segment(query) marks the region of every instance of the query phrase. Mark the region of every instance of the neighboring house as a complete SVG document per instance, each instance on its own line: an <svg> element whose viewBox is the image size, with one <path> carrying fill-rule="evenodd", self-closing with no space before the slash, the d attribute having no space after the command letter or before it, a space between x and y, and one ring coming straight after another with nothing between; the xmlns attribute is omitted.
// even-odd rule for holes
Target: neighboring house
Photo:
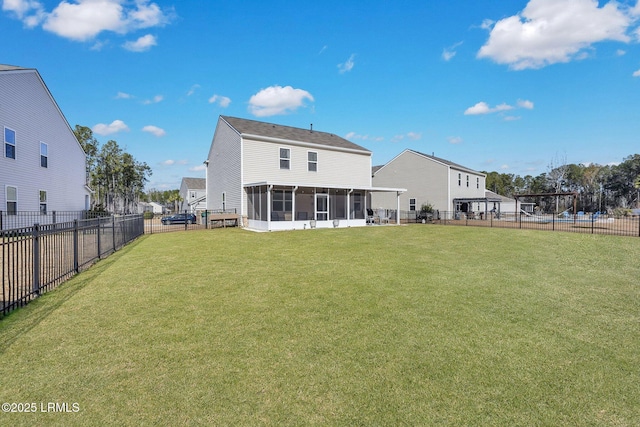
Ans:
<svg viewBox="0 0 640 427"><path fill-rule="evenodd" d="M206 210L206 178L194 178L186 177L182 179L179 193L182 199L180 211L182 212L187 211L191 213L194 213L198 211Z"/></svg>
<svg viewBox="0 0 640 427"><path fill-rule="evenodd" d="M166 208L165 208L161 205L155 202L140 202L138 205L138 212L141 213L147 212L151 212L154 214L159 214L157 215L163 214L166 212Z"/></svg>
<svg viewBox="0 0 640 427"><path fill-rule="evenodd" d="M49 223L52 211L81 211L89 209L91 191L87 185L86 156L67 121L37 70L4 65L0 65L0 92L2 96L0 107L0 130L2 134L2 153L0 157L0 210L6 215L5 220L23 211L40 212L41 216L32 222Z"/></svg>
<svg viewBox="0 0 640 427"><path fill-rule="evenodd" d="M516 199L500 195L490 190L486 190L485 192L487 199L500 199L500 203L491 203L489 206L490 210L494 208L496 209L496 212L500 211L504 213L512 213L516 211ZM523 210L533 212L534 203L527 203L523 204L521 203Z"/></svg>
<svg viewBox="0 0 640 427"><path fill-rule="evenodd" d="M495 202L500 210L500 198L485 195L485 175L471 169L438 157L421 153L417 151L406 149L386 164L372 169L372 182L373 186L390 187L402 187L408 190L400 196L400 210L410 212L419 211L424 204L431 205L435 211L461 213L482 212L486 213L492 209ZM384 206L391 201L386 193L373 193L372 198L372 206Z"/></svg>
<svg viewBox="0 0 640 427"><path fill-rule="evenodd" d="M367 199L372 192L388 192L392 201L386 208L397 209L400 189L373 188L371 184L371 151L333 134L225 116L221 116L218 121L207 161L207 207L211 210L235 211L242 216L243 223L251 229L270 230L359 226L367 224Z"/></svg>

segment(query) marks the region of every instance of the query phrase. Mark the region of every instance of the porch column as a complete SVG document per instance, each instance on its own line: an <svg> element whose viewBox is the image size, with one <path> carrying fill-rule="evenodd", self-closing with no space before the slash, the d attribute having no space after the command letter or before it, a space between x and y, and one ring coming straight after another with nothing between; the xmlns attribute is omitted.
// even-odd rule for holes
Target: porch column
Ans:
<svg viewBox="0 0 640 427"><path fill-rule="evenodd" d="M270 231L271 229L271 193L273 186L274 185L268 185L267 188L267 230Z"/></svg>
<svg viewBox="0 0 640 427"><path fill-rule="evenodd" d="M397 207L396 220L396 224L399 225L400 225L400 197L401 193L399 190L397 193Z"/></svg>
<svg viewBox="0 0 640 427"><path fill-rule="evenodd" d="M296 194L298 187L299 186L294 186L292 190L292 207L291 218L291 222L294 223L296 219Z"/></svg>

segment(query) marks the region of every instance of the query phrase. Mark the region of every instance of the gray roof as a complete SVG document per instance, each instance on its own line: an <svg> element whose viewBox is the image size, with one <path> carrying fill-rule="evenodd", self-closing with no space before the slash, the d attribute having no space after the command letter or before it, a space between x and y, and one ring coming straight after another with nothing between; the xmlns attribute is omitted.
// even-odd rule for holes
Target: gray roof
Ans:
<svg viewBox="0 0 640 427"><path fill-rule="evenodd" d="M193 190L202 189L202 190L206 189L206 180L207 179L203 178L183 177L182 180L185 184L187 188Z"/></svg>
<svg viewBox="0 0 640 427"><path fill-rule="evenodd" d="M25 70L27 69L22 67L10 65L4 64L0 64L0 71L4 71L21 70Z"/></svg>
<svg viewBox="0 0 640 427"><path fill-rule="evenodd" d="M333 134L309 129L298 128L251 120L225 116L220 117L234 128L238 133L246 135L253 135L285 140L314 144L359 151L370 153L370 151L365 148Z"/></svg>
<svg viewBox="0 0 640 427"><path fill-rule="evenodd" d="M419 152L415 150L408 149L406 150L416 154L430 158L442 163L459 170L468 172L480 175L485 175L482 173L474 170L439 157L434 156Z"/></svg>

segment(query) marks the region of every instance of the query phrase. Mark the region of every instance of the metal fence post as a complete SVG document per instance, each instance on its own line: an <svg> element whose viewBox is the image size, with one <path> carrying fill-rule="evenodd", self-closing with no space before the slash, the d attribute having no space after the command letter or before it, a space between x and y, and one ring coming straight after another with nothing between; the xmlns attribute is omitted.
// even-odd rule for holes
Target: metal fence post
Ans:
<svg viewBox="0 0 640 427"><path fill-rule="evenodd" d="M115 221L115 215L112 215L112 237L113 249L114 253L116 250L116 239L115 232L116 234Z"/></svg>
<svg viewBox="0 0 640 427"><path fill-rule="evenodd" d="M73 241L73 254L74 270L77 274L79 271L79 256L78 233L78 220L76 219L74 220Z"/></svg>
<svg viewBox="0 0 640 427"><path fill-rule="evenodd" d="M38 223L33 225L32 237L33 247L32 251L33 263L33 285L32 290L34 294L39 295L40 287L40 228Z"/></svg>
<svg viewBox="0 0 640 427"><path fill-rule="evenodd" d="M101 225L102 221L101 218L98 218L97 221L97 243L98 259L101 259L101 252L102 254L101 247Z"/></svg>

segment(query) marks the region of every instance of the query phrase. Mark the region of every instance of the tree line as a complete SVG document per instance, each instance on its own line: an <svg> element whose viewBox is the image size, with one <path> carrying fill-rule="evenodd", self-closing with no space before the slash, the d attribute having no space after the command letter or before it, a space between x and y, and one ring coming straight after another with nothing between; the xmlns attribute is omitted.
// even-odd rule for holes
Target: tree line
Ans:
<svg viewBox="0 0 640 427"><path fill-rule="evenodd" d="M144 162L137 161L132 155L121 148L115 140L110 140L101 146L95 137L91 129L87 127L76 125L74 131L75 135L87 155L87 166L88 184L94 192L92 199L91 210L125 213L131 213L136 211L138 202L145 197L144 186L152 172L150 167Z"/></svg>
<svg viewBox="0 0 640 427"><path fill-rule="evenodd" d="M640 154L634 154L627 157L618 165L580 164L568 164L564 162L552 161L548 167L548 171L537 176L527 175L523 177L512 174L501 174L497 172L483 172L486 176L486 189L507 197L513 197L520 194L531 194L569 192L577 192L577 209L585 212L608 211L640 207ZM533 202L545 211L552 211L558 198L544 197L534 197L519 200Z"/></svg>

